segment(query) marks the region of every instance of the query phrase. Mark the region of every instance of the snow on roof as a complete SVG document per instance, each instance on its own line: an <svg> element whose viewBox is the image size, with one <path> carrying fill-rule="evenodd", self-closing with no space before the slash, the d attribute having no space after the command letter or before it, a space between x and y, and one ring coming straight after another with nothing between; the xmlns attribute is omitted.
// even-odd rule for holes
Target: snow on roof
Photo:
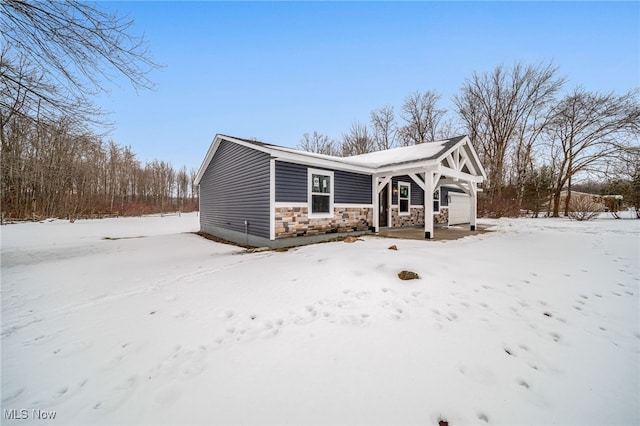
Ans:
<svg viewBox="0 0 640 426"><path fill-rule="evenodd" d="M275 150L286 152L333 161L341 163L372 168L377 168L392 165L435 159L439 158L441 155L463 139L466 136L460 136L449 139L404 147L395 148L347 157L340 157L303 151L271 144L259 141L223 135L221 136L238 140Z"/></svg>
<svg viewBox="0 0 640 426"><path fill-rule="evenodd" d="M426 160L436 159L464 138L464 136L457 137L441 141L431 142L411 146L395 148L348 157L346 158L350 163L376 168L386 166Z"/></svg>

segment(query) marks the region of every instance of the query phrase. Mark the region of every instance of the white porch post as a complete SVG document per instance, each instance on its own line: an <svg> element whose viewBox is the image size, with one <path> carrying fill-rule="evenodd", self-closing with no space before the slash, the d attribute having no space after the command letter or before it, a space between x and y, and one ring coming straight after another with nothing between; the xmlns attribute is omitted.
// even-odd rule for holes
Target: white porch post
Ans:
<svg viewBox="0 0 640 426"><path fill-rule="evenodd" d="M476 231L477 209L477 184L474 182L469 182L470 208L470 231Z"/></svg>
<svg viewBox="0 0 640 426"><path fill-rule="evenodd" d="M393 217L392 210L391 205L392 207L393 187L392 181L391 178L387 184L387 205L385 206L385 210L387 214L387 226L389 227L393 227Z"/></svg>
<svg viewBox="0 0 640 426"><path fill-rule="evenodd" d="M380 210L379 201L379 194L377 189L378 187L379 179L376 175L372 176L373 186L372 190L373 212L372 211L373 217L373 223L375 232L378 233L379 231L379 208Z"/></svg>
<svg viewBox="0 0 640 426"><path fill-rule="evenodd" d="M424 192L425 190L424 198L425 202L424 211L425 235L425 239L432 239L434 236L433 211L433 204L434 180L434 171L427 169L425 172L425 185Z"/></svg>

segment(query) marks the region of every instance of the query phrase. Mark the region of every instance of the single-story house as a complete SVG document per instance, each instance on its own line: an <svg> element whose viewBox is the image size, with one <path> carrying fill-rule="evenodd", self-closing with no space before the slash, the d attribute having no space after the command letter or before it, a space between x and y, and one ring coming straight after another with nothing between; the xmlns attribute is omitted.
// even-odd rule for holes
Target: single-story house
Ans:
<svg viewBox="0 0 640 426"><path fill-rule="evenodd" d="M449 224L469 223L470 229L475 231L476 223L478 184L486 180L486 174L468 137L462 136L440 141L346 157L337 157L307 152L256 141L218 134L214 138L194 182L200 189L200 231L234 242L256 246L281 247L299 245L329 239L337 235L377 232L384 227L424 227L425 239L434 237L434 223Z"/></svg>

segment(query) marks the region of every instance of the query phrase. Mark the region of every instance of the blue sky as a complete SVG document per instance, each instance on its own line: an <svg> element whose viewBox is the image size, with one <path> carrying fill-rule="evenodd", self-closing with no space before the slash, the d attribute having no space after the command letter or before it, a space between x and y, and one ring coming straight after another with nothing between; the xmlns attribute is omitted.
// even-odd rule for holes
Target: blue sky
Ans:
<svg viewBox="0 0 640 426"><path fill-rule="evenodd" d="M500 64L553 62L568 81L567 89L580 84L589 90L625 92L640 85L640 2L116 2L99 4L135 19L134 31L147 37L154 60L166 66L150 76L157 84L157 90L137 93L123 80L96 103L110 112L116 129L108 136L121 145L131 145L141 161L166 160L176 166L199 167L216 132L294 147L305 132L319 131L338 140L354 121L367 122L371 110L391 104L398 114L403 98L414 91L434 90L441 94L441 107L452 110L451 98L473 72L486 72Z"/></svg>

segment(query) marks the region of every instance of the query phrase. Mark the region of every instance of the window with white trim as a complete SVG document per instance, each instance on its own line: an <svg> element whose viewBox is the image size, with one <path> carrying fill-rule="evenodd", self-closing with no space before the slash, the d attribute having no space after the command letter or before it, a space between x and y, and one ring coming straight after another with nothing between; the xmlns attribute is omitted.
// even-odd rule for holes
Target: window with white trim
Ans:
<svg viewBox="0 0 640 426"><path fill-rule="evenodd" d="M333 172L329 171L313 169L308 169L308 191L309 213L309 217L333 217L333 211L334 197L333 186L334 176Z"/></svg>
<svg viewBox="0 0 640 426"><path fill-rule="evenodd" d="M440 209L440 189L437 189L433 194L433 212L435 213L439 213Z"/></svg>
<svg viewBox="0 0 640 426"><path fill-rule="evenodd" d="M410 183L404 182L398 182L398 197L399 215L408 215L410 206Z"/></svg>

